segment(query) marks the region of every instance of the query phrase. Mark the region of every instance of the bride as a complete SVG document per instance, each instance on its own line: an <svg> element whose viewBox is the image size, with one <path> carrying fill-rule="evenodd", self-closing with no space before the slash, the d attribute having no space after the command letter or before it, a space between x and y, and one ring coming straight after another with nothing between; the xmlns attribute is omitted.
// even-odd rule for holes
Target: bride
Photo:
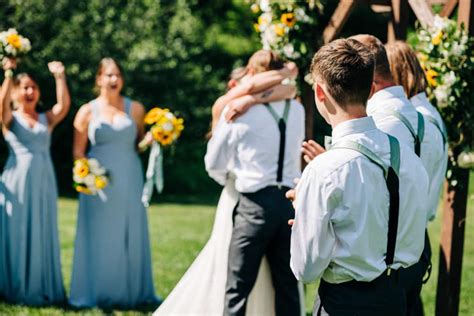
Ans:
<svg viewBox="0 0 474 316"><path fill-rule="evenodd" d="M224 308L224 300L227 271L228 251L233 227L232 214L238 199L238 193L234 187L234 177L229 177L220 197L216 211L215 220L210 238L198 256L173 290L159 308L154 312L154 316L167 315L222 315ZM226 119L231 120L243 113L252 105L263 102L270 102L295 97L295 86L282 84L282 80L295 78L298 72L294 63L288 63L284 69L262 72L257 65L247 65L247 67L234 70L231 75L231 79L228 84L229 90L226 94L217 99L212 109L212 127L215 126L226 106ZM268 261L263 257L255 285L248 299L246 310L246 315L275 315L274 304L274 293ZM302 314L304 314L304 299L301 285L300 293Z"/></svg>

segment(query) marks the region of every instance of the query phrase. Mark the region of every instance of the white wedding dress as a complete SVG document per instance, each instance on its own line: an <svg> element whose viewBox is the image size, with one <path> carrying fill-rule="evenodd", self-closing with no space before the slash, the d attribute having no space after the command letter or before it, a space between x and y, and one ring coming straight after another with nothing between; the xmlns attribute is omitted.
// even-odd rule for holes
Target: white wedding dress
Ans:
<svg viewBox="0 0 474 316"><path fill-rule="evenodd" d="M224 301L227 272L228 251L233 227L232 214L238 199L238 193L235 189L233 177L227 181L221 194L216 213L212 232L209 240L193 263L170 294L166 298L153 315L158 316L187 315L204 316L223 315ZM249 297L246 310L246 315L270 316L275 315L274 304L274 293L269 266L265 256L261 263L256 283ZM300 283L301 316L305 313L303 288Z"/></svg>

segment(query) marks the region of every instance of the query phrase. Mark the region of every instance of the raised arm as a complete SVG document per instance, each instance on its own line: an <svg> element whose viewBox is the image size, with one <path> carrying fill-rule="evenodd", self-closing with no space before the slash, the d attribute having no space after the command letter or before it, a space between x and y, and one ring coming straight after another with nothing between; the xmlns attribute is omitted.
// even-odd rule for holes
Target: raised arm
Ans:
<svg viewBox="0 0 474 316"><path fill-rule="evenodd" d="M4 130L9 128L12 118L12 111L11 104L12 100L11 98L11 94L13 87L13 71L16 67L16 60L12 58L4 58L2 62L5 75L4 81L1 87L0 96L0 123Z"/></svg>
<svg viewBox="0 0 474 316"><path fill-rule="evenodd" d="M47 64L50 72L54 75L56 87L56 103L51 110L47 112L49 127L52 128L64 119L68 112L70 108L71 99L67 85L64 65L60 62L54 61Z"/></svg>
<svg viewBox="0 0 474 316"><path fill-rule="evenodd" d="M73 156L74 160L86 157L86 152L88 141L88 128L91 117L91 109L89 104L85 104L80 108L75 117L73 125L74 125L74 133L73 152Z"/></svg>
<svg viewBox="0 0 474 316"><path fill-rule="evenodd" d="M264 91L260 93L253 94L240 97L231 101L227 104L228 108L228 112L226 113L225 117L228 122L232 121L244 113L252 106L256 104L267 103L287 99L291 99L295 97L296 93L296 87L292 85L287 85L279 84Z"/></svg>

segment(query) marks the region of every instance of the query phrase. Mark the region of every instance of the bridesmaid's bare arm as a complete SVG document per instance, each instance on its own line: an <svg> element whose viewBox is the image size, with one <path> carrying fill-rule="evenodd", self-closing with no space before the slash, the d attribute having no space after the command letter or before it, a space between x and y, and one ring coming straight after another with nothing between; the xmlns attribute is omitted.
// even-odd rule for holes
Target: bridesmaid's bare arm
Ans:
<svg viewBox="0 0 474 316"><path fill-rule="evenodd" d="M3 58L3 68L5 71L6 75L0 91L0 123L4 131L8 129L10 125L12 118L12 111L11 104L12 100L11 95L13 87L13 83L12 72L16 67L16 60L11 58ZM10 75L6 74L10 73Z"/></svg>
<svg viewBox="0 0 474 316"><path fill-rule="evenodd" d="M133 101L132 104L131 109L131 113L130 113L132 117L136 123L137 129L137 143L143 139L145 133L144 124L145 111L144 106L140 103Z"/></svg>
<svg viewBox="0 0 474 316"><path fill-rule="evenodd" d="M253 94L240 97L229 102L227 106L229 110L226 114L226 120L230 122L234 120L238 117L244 113L252 106L256 104L266 103L278 101L286 99L291 99L295 97L296 93L296 87L292 85L283 85L281 84L270 88L260 93Z"/></svg>
<svg viewBox="0 0 474 316"><path fill-rule="evenodd" d="M65 118L70 108L71 99L67 85L64 65L60 62L54 61L47 64L50 71L54 76L56 85L56 94L57 102L50 111L47 112L48 122L51 129Z"/></svg>
<svg viewBox="0 0 474 316"><path fill-rule="evenodd" d="M90 104L85 104L80 108L75 117L73 125L74 125L74 134L73 151L73 155L74 159L77 159L86 157L86 152L88 141L88 128L91 117L91 109Z"/></svg>

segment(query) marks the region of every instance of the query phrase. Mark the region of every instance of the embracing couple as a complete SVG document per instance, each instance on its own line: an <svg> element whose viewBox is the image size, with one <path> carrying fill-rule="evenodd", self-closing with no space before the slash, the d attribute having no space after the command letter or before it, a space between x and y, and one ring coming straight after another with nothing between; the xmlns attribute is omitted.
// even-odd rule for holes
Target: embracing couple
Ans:
<svg viewBox="0 0 474 316"><path fill-rule="evenodd" d="M224 187L219 203L212 234L207 244L175 288L156 312L156 315L188 314L196 315L301 315L304 311L303 292L290 268L290 246L291 228L287 222L295 216L291 202L285 198L285 193L294 186L294 179L301 175L300 146L304 139L304 107L292 98L296 92L294 86L281 83L285 79L293 79L298 74L294 64L285 64L274 52L261 50L253 54L245 68L235 70L229 83L229 91L214 103L212 136L209 141L205 159L206 169L211 177Z"/></svg>

